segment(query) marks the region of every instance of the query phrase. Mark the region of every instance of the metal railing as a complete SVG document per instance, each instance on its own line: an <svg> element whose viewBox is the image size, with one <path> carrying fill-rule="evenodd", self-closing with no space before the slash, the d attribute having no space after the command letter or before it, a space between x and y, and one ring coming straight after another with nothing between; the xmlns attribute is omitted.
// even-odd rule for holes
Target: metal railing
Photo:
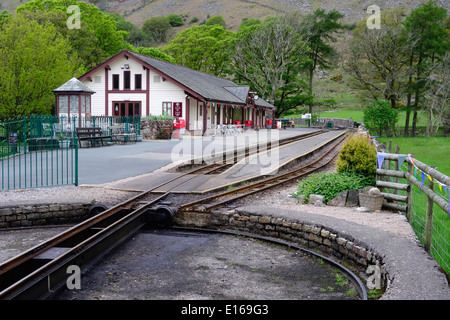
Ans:
<svg viewBox="0 0 450 320"><path fill-rule="evenodd" d="M0 190L8 190L71 185L78 185L78 142L75 129L81 127L100 127L104 135L111 135L112 127L119 125L123 127L125 133L135 133L140 135L140 117L72 117L40 116L31 116L29 117L0 121Z"/></svg>

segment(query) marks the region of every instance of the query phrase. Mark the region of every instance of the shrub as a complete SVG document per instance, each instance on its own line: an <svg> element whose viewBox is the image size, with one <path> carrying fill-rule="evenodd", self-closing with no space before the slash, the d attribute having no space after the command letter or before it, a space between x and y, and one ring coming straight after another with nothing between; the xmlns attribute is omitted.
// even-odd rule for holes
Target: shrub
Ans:
<svg viewBox="0 0 450 320"><path fill-rule="evenodd" d="M364 122L366 127L370 130L374 130L381 136L384 131L388 132L392 132L395 126L398 121L398 111L392 108L390 102L385 100L375 100L369 105L364 108Z"/></svg>
<svg viewBox="0 0 450 320"><path fill-rule="evenodd" d="M344 172L335 172L331 173L323 173L313 174L299 183L297 194L305 195L305 200L308 201L311 194L319 194L325 196L325 203L331 200L341 192L350 190L351 189L358 190L367 186L375 184L375 180L356 173Z"/></svg>
<svg viewBox="0 0 450 320"><path fill-rule="evenodd" d="M172 14L170 14L165 17L169 20L169 21L172 27L176 27L181 26L184 24L183 19L180 15Z"/></svg>
<svg viewBox="0 0 450 320"><path fill-rule="evenodd" d="M368 139L360 136L355 136L346 141L339 154L339 158L336 162L337 170L339 172L347 172L360 174L370 178L374 178L376 173L376 161L377 155L376 148L368 143Z"/></svg>

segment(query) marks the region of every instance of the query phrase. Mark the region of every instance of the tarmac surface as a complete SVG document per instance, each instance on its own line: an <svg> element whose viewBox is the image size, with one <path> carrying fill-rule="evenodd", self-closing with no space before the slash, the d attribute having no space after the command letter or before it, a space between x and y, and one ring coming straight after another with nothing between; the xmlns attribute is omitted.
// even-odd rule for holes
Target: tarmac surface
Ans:
<svg viewBox="0 0 450 320"><path fill-rule="evenodd" d="M185 136L181 139L163 140L145 140L141 142L123 145L115 145L97 148L79 148L79 185L97 185L137 176L156 171L171 164L181 163L191 159L199 159L213 154L266 142L305 134L318 130L311 128L291 128L287 130L268 130L250 131L240 135L209 137Z"/></svg>

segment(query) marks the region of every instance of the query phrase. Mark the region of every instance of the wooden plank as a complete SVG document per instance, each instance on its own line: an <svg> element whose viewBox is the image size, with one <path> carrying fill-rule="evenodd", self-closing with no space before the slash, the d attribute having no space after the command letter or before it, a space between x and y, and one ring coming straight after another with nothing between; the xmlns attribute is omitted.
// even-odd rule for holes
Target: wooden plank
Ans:
<svg viewBox="0 0 450 320"><path fill-rule="evenodd" d="M442 198L427 186L425 185L421 186L421 182L417 180L414 176L408 173L405 173L405 176L408 180L409 181L417 187L422 189L420 190L433 200L444 212L448 212L449 210L449 203L447 203L447 201Z"/></svg>
<svg viewBox="0 0 450 320"><path fill-rule="evenodd" d="M405 176L403 171L388 170L382 169L377 169L376 172L377 175L386 176L401 178L404 178Z"/></svg>
<svg viewBox="0 0 450 320"><path fill-rule="evenodd" d="M386 199L395 201L404 202L406 203L408 199L408 197L407 196L403 196L395 194L387 193L381 193L384 197Z"/></svg>
<svg viewBox="0 0 450 320"><path fill-rule="evenodd" d="M399 190L408 191L409 187L409 185L407 184L402 184L389 182L381 181L377 181L376 184L377 187L388 188L396 189Z"/></svg>
<svg viewBox="0 0 450 320"><path fill-rule="evenodd" d="M407 205L401 205L393 203L384 202L382 207L383 209L394 210L405 212L407 211Z"/></svg>

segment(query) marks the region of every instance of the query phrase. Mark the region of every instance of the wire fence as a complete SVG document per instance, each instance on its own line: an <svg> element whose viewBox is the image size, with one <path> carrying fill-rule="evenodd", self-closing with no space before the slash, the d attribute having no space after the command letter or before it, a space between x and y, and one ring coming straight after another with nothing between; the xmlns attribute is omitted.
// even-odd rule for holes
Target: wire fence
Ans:
<svg viewBox="0 0 450 320"><path fill-rule="evenodd" d="M427 251L431 254L447 275L450 276L450 211L449 207L450 199L450 187L448 182L450 178L435 170L429 171L426 164L421 164L420 168L415 165L421 162L410 155L400 155L396 161L384 160L382 167L387 170L396 171L403 173L403 177L385 176L381 178L384 182L403 185L409 185L409 191L395 189L393 188L384 188L383 192L393 194L407 198L405 202L399 201L393 201L404 205L402 206L407 208L405 213L410 223L418 238ZM388 154L387 159L392 159ZM430 198L431 194L435 198ZM433 172L430 174L425 171ZM380 158L378 162L380 165Z"/></svg>

